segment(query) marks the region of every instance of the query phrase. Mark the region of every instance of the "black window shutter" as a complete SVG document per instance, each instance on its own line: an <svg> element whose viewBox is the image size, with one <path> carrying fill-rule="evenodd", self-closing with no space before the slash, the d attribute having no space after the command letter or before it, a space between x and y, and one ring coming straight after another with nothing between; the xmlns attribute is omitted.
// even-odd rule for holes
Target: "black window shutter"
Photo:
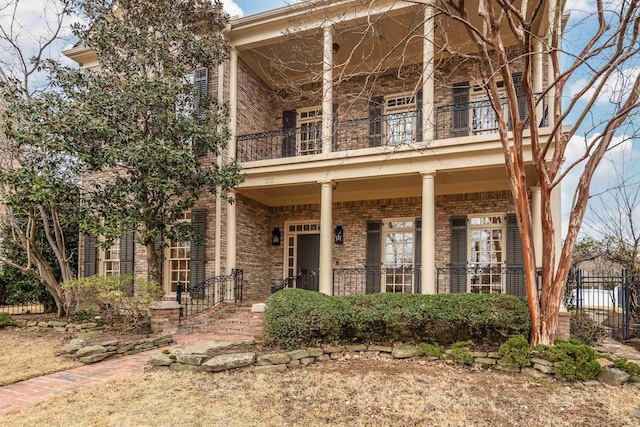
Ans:
<svg viewBox="0 0 640 427"><path fill-rule="evenodd" d="M134 271L134 255L135 251L134 234L134 229L127 229L125 235L120 238L120 275L131 275ZM125 285L125 289L128 296L133 296L133 281L131 281Z"/></svg>
<svg viewBox="0 0 640 427"><path fill-rule="evenodd" d="M416 121L415 125L416 133L416 137L415 135L416 140L415 142L419 143L423 142L423 135L422 116L423 112L422 108L423 98L423 91L419 90L416 94L415 98L416 106Z"/></svg>
<svg viewBox="0 0 640 427"><path fill-rule="evenodd" d="M522 86L522 82L523 74L520 72L512 74L512 78L515 88L517 100L519 115L520 120L524 120L527 114L527 108L525 96L524 91Z"/></svg>
<svg viewBox="0 0 640 427"><path fill-rule="evenodd" d="M469 101L470 97L469 92L469 82L461 82L453 85L452 96L453 103L452 120L452 131L451 136L456 137L469 136Z"/></svg>
<svg viewBox="0 0 640 427"><path fill-rule="evenodd" d="M191 222L195 235L198 236L198 241L192 241L190 255L190 287L203 283L205 280L205 262L206 258L205 251L206 225L206 209L193 209L191 215Z"/></svg>
<svg viewBox="0 0 640 427"><path fill-rule="evenodd" d="M206 107L206 99L208 95L208 69L203 67L204 68L199 68L194 71L194 86L195 90L194 105L194 110L197 118L201 118L204 116ZM194 154L199 157L206 155L206 146L203 141L199 140L192 141Z"/></svg>
<svg viewBox="0 0 640 427"><path fill-rule="evenodd" d="M366 278L366 294L381 293L381 272L380 270L382 258L381 254L382 246L382 222L377 220L367 222L366 260L366 267L373 270L367 271Z"/></svg>
<svg viewBox="0 0 640 427"><path fill-rule="evenodd" d="M292 157L296 155L296 130L297 112L294 110L288 110L283 112L283 121L282 128L283 132L282 141L282 157Z"/></svg>
<svg viewBox="0 0 640 427"><path fill-rule="evenodd" d="M332 151L336 152L337 150L338 152L338 117L338 104L334 103L332 106Z"/></svg>
<svg viewBox="0 0 640 427"><path fill-rule="evenodd" d="M518 225L517 218L515 213L509 213L506 218L506 293L522 297L526 297L526 292L524 270L524 260L522 243Z"/></svg>
<svg viewBox="0 0 640 427"><path fill-rule="evenodd" d="M467 263L467 216L451 216L451 237L450 260L450 293L467 293L467 277L466 273Z"/></svg>
<svg viewBox="0 0 640 427"><path fill-rule="evenodd" d="M373 147L382 146L382 137L383 131L382 126L382 122L384 106L384 97L374 97L370 99L369 110L369 146Z"/></svg>
<svg viewBox="0 0 640 427"><path fill-rule="evenodd" d="M90 234L84 236L83 261L83 269L84 277L88 277L96 275L96 239L94 235L88 235Z"/></svg>
<svg viewBox="0 0 640 427"><path fill-rule="evenodd" d="M421 285L422 252L421 244L422 240L421 219L417 217L415 222L416 226L415 228L414 251L414 293L418 294L422 292Z"/></svg>
<svg viewBox="0 0 640 427"><path fill-rule="evenodd" d="M158 281L163 284L163 273L164 251L165 245L163 232L159 230L156 233L155 245L155 249L157 258L158 273ZM150 277L150 279L156 280L155 279Z"/></svg>

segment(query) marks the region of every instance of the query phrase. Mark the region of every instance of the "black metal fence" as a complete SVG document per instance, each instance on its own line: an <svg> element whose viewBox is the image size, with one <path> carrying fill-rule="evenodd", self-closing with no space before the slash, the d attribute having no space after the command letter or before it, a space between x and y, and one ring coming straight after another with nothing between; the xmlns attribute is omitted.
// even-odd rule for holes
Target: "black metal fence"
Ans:
<svg viewBox="0 0 640 427"><path fill-rule="evenodd" d="M332 289L333 295L337 296L358 295L363 295L368 293L381 292L383 287L388 288L384 291L414 293L420 291L419 286L420 267L371 268L366 268L342 268L333 270Z"/></svg>
<svg viewBox="0 0 640 427"><path fill-rule="evenodd" d="M237 158L239 162L248 162L298 156L316 154L322 152L322 134L320 125L314 125L312 126L300 127L293 129L286 129L243 135L237 137Z"/></svg>
<svg viewBox="0 0 640 427"><path fill-rule="evenodd" d="M203 312L223 302L230 301L241 302L243 295L243 269L234 269L230 275L220 276L213 277L197 285L185 287L181 282L177 284L176 299L180 306L180 318L196 315Z"/></svg>
<svg viewBox="0 0 640 427"><path fill-rule="evenodd" d="M512 295L516 295L524 297L526 294L526 282L524 269L520 267L491 267L484 266L480 267L449 267L436 269L436 290L437 294L474 292L475 293L504 293ZM538 283L540 283L540 270L537 274Z"/></svg>
<svg viewBox="0 0 640 427"><path fill-rule="evenodd" d="M639 334L639 321L640 313L638 309L638 292L640 280L637 276L631 276L626 268L616 272L588 272L581 269L575 269L570 272L565 290L563 302L568 309L584 313L607 330L613 338L625 340Z"/></svg>
<svg viewBox="0 0 640 427"><path fill-rule="evenodd" d="M284 289L293 288L314 291L319 291L319 269L301 269L299 274L295 276L290 276L284 279L278 284L272 281L271 290L271 294Z"/></svg>

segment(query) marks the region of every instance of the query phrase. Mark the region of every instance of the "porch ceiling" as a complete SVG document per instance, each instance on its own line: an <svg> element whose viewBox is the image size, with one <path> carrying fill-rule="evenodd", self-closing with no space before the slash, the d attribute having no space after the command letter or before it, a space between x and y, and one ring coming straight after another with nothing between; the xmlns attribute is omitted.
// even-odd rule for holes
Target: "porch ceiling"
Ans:
<svg viewBox="0 0 640 427"><path fill-rule="evenodd" d="M334 58L334 76L344 77L369 74L422 63L423 59L423 25L424 17L422 5L394 10L385 14L348 20L348 12L340 17L345 21L333 25L334 31L334 42L341 46ZM247 45L238 45L242 58L272 90L282 88L293 83L302 84L321 81L322 65L322 26L312 26L313 16L288 19L279 37L252 43ZM441 20L436 16L436 52L440 52L443 45L448 44L461 53L469 53L476 50L463 25L457 22ZM504 36L506 45L516 44L516 40L509 27L505 25ZM476 15L471 19L478 28L482 27L480 16ZM443 52L436 56L436 62L450 54ZM540 18L539 31L543 30ZM519 6L520 0L514 6Z"/></svg>
<svg viewBox="0 0 640 427"><path fill-rule="evenodd" d="M374 179L360 179L346 180L338 182L333 194L333 202L340 202L411 197L420 197L422 192L422 178L418 173L400 176L381 176ZM504 167L483 168L440 172L436 175L435 184L436 195L473 193L478 192L509 190L509 186ZM300 185L284 186L265 186L258 188L241 188L237 190L243 195L269 206L284 206L320 203L320 185L316 183L308 183ZM528 186L536 185L533 179L535 172L530 164L527 168L527 176L531 178Z"/></svg>

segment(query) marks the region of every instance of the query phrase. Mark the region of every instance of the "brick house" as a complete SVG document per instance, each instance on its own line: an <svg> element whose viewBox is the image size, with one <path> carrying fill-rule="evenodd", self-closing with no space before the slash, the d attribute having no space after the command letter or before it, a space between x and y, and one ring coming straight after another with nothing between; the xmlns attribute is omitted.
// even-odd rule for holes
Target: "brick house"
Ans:
<svg viewBox="0 0 640 427"><path fill-rule="evenodd" d="M168 298L175 294L178 282L194 284L242 268L245 300L265 300L272 285L292 276L296 286L336 295L381 292L441 293L446 292L494 292L524 295L521 246L494 113L480 84L477 61L438 50L445 38L463 52L472 52L463 27L434 20L431 7L392 0L379 0L371 10L356 0L338 2L305 2L241 18L232 18L226 34L232 47L229 60L216 69L196 69L193 79L199 90L229 102L231 137L223 159L237 158L247 179L232 193L237 203L217 202L213 196L205 197L184 218L206 232L206 244L196 249L188 243L171 243L164 252L163 283ZM93 241L82 241L80 274L109 274L135 271L139 277L146 277L145 249L128 236L110 250L97 250ZM542 53L536 57L532 71L537 93L548 79L547 58ZM96 64L95 54L81 47L66 52L67 56L88 69ZM516 86L524 67L514 43L510 51L514 63ZM548 13L543 14L533 30L543 39L548 27ZM529 182L533 211L540 208L540 194L534 181ZM555 221L560 222L560 189L553 198ZM539 124L541 135L549 135L554 124L545 119ZM540 224L534 224L537 243L542 241ZM204 155L203 162L217 162L213 155ZM539 108L551 108L551 96Z"/></svg>

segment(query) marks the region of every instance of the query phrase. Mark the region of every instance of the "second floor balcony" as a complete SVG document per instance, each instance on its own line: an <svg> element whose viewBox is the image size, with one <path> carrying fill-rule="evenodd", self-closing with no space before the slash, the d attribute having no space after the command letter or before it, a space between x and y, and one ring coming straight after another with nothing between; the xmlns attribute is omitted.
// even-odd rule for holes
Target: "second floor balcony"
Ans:
<svg viewBox="0 0 640 427"><path fill-rule="evenodd" d="M341 120L334 111L332 125L331 152L358 150L377 147L386 147L390 150L406 147L416 149L423 149L446 139L496 134L499 132L496 114L487 97L469 102L440 105L436 105L434 113L428 122L432 129L433 138L428 140L424 136L422 111L413 105L408 109L384 114L384 108L370 108L368 117ZM242 134L237 137L237 159L242 163L319 154L323 153L322 120L307 121L299 126L295 125L300 115L286 111L283 115L283 126L279 129L256 133ZM544 98L540 98L539 103L542 118L538 127L547 127L547 106ZM502 98L503 114L509 118L509 112L507 98Z"/></svg>

